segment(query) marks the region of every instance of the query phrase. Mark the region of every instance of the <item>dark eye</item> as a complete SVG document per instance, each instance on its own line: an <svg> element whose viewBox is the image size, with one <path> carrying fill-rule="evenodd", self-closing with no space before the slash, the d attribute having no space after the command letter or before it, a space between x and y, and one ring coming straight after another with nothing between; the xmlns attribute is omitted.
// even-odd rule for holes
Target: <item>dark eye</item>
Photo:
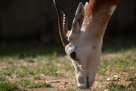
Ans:
<svg viewBox="0 0 136 91"><path fill-rule="evenodd" d="M70 55L70 56L72 59L76 59L76 52L72 52Z"/></svg>

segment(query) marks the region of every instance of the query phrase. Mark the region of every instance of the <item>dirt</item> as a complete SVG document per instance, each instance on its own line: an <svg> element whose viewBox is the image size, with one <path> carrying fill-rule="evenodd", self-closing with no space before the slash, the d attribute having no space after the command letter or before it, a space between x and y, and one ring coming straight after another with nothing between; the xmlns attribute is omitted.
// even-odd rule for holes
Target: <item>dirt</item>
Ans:
<svg viewBox="0 0 136 91"><path fill-rule="evenodd" d="M44 82L51 83L51 87L34 88L30 89L32 88L21 88L21 87L17 90L22 91L49 91L64 90L69 89L67 88L77 89L77 85L75 77L75 72L71 72L71 71L69 72L65 71L61 73L63 73L62 75L64 76L57 77L53 77L49 76L41 75L41 79L40 81ZM111 75L107 75L106 77L102 76L100 76L96 75L96 80L91 88L86 90L87 91L91 91L95 89L96 90L102 89L106 89L106 87L110 84L114 82L112 82L104 80L104 78L111 77ZM115 81L114 83L120 85L127 86L131 83L131 81L127 81L123 79L127 77L124 77L128 75L128 73L118 73L121 77L123 74L124 78L123 76L119 81ZM113 58L121 55L122 54L117 54L111 53L113 54L103 54L102 57L104 57ZM31 62L26 62L22 60L22 61L20 60L21 65L29 66L30 65L37 65L37 63L35 62L29 63ZM19 81L21 79L17 79L17 78L13 73L13 77L12 75L9 79L12 79L9 81L13 81L11 80L15 81L15 79ZM30 76L26 78L30 78L31 81L33 78L34 77L30 75ZM64 58L63 56L62 60ZM34 62L36 60L35 58ZM1 67L1 63L0 65Z"/></svg>
<svg viewBox="0 0 136 91"><path fill-rule="evenodd" d="M77 89L76 80L71 78L72 79L62 78L63 79L59 78L60 79L57 78L55 79L49 79L47 80L51 83L51 87L45 88L37 88L29 89L25 89L23 90L30 91L53 91L62 90L66 90L68 88ZM104 81L106 82L101 82L95 81L93 85L90 89L86 89L86 91L91 91L95 89L96 90L102 89L106 89L106 85L107 87L110 83L111 85L111 82L108 82ZM126 86L127 86L132 82L130 81L126 81L128 82L124 81L118 81L120 82L115 82L115 84Z"/></svg>
<svg viewBox="0 0 136 91"><path fill-rule="evenodd" d="M75 80L75 74L73 74L74 76L72 77L52 77L43 75L42 82L44 82L51 83L51 87L34 88L30 89L31 88L25 88L27 89L22 88L19 90L23 91L21 90L26 91L54 91L61 90L65 90L69 88L75 89L79 89L77 87L76 78ZM99 79L97 75L96 77L96 80L91 88L87 89L86 90L86 91L99 90L106 89L107 86L113 83L119 85L127 86L133 81L128 81L124 80L124 77L118 81L112 82L104 80L106 81L100 81L101 77Z"/></svg>

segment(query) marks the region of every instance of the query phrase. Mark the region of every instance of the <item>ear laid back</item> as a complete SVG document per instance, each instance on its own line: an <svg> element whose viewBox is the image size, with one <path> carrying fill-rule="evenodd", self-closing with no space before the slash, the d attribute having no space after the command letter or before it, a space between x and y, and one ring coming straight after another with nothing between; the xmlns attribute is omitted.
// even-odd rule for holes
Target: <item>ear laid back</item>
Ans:
<svg viewBox="0 0 136 91"><path fill-rule="evenodd" d="M84 19L84 14L85 16L84 11L84 7L82 3L80 2L76 11L75 15L72 26L72 30L76 30L74 29L79 30L80 30L81 27Z"/></svg>

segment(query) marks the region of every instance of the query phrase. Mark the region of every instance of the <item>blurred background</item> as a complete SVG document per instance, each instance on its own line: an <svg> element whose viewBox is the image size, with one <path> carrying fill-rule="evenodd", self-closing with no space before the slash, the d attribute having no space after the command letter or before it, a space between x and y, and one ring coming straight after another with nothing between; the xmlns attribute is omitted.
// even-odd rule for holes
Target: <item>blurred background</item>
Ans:
<svg viewBox="0 0 136 91"><path fill-rule="evenodd" d="M75 80L75 76L72 75L75 74L74 69L69 59L66 55L59 36L57 16L54 5L52 0L0 0L0 91L61 91L79 91L79 89L76 90L77 85ZM104 37L104 41L102 51L101 59L96 77L96 82L91 89L92 90L97 91L97 89L104 91L136 91L136 30L136 0L120 0L120 2L110 21L108 26ZM90 0L56 0L59 6L68 14L69 24L69 30L71 27L71 23L73 19L74 14L80 1L84 3Z"/></svg>
<svg viewBox="0 0 136 91"><path fill-rule="evenodd" d="M45 44L43 45L45 46L49 44L57 45L61 45L61 44L58 31L57 18L56 12L53 4L52 0L0 0L0 37L1 47L5 47L7 43L23 43L21 42L28 43L32 43L32 46L36 45L36 46ZM122 41L129 45L131 44L135 44L136 25L136 1L134 0L121 0L119 5L118 6L111 19L106 32L104 39L104 45L110 44L119 45L123 45ZM76 9L79 2L83 2L84 3L89 0L56 0L59 6L68 14L69 22L69 28L70 30L72 20ZM17 46L17 44L14 44L14 46Z"/></svg>

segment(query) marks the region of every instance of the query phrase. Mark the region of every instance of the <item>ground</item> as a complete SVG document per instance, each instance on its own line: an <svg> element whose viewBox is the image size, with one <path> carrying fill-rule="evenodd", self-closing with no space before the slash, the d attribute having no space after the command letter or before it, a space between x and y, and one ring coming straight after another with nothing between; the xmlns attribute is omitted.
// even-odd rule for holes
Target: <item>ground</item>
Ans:
<svg viewBox="0 0 136 91"><path fill-rule="evenodd" d="M41 47L34 44L37 47L32 47L28 45L24 47L20 46L23 45L19 43L14 44L14 43L9 45L4 43L0 45L0 91L136 91L136 46L122 47L104 47L103 50L101 57L95 82L92 87L93 88L87 89L81 89L77 88L74 69L71 63L71 62L65 54L63 47L45 45ZM19 45L19 47L15 47L14 45Z"/></svg>

